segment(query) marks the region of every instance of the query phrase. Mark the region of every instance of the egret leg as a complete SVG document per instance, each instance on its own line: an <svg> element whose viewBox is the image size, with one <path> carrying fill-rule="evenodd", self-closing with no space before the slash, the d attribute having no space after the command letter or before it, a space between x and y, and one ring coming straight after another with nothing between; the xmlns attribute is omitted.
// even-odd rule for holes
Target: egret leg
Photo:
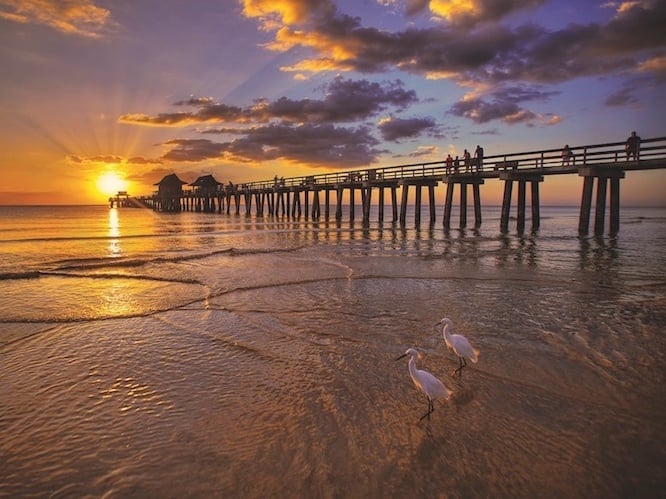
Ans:
<svg viewBox="0 0 666 499"><path fill-rule="evenodd" d="M462 376L462 369L467 366L467 363L465 358L463 357L459 357L459 368L455 369L453 374L458 373Z"/></svg>
<svg viewBox="0 0 666 499"><path fill-rule="evenodd" d="M428 399L428 412L422 416L421 417L419 420L420 421L427 417L429 421L430 418L430 415L433 411L434 413L434 405L432 401L433 400Z"/></svg>

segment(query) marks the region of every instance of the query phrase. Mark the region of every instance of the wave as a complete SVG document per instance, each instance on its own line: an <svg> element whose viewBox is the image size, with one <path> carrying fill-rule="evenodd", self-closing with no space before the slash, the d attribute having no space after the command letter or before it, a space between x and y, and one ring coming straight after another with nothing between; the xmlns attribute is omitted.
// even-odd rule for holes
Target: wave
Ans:
<svg viewBox="0 0 666 499"><path fill-rule="evenodd" d="M225 248L225 249L210 251L203 253L193 253L185 255L162 256L156 257L118 258L119 257L73 259L59 260L52 263L57 266L52 270L87 270L105 268L138 267L158 263L174 263L191 260L195 260L226 253L232 253L234 248Z"/></svg>
<svg viewBox="0 0 666 499"><path fill-rule="evenodd" d="M0 281L7 280L32 279L38 278L42 275L42 271L23 271L21 272L10 272L0 273Z"/></svg>
<svg viewBox="0 0 666 499"><path fill-rule="evenodd" d="M79 235L75 236L60 236L38 237L26 237L10 239L2 239L0 243L33 243L37 242L42 243L61 242L111 240L123 240L151 238L167 236L171 237L175 234L168 233L164 234L143 234L110 236L108 234L96 236L83 236Z"/></svg>

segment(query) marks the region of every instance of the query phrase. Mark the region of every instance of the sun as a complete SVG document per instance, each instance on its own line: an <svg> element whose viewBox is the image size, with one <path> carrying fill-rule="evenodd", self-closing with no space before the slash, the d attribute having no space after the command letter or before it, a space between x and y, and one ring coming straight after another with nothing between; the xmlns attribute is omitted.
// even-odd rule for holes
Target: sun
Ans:
<svg viewBox="0 0 666 499"><path fill-rule="evenodd" d="M96 182L97 188L104 196L110 196L118 193L118 191L123 191L127 190L127 183L121 175L116 172L105 172L98 177Z"/></svg>

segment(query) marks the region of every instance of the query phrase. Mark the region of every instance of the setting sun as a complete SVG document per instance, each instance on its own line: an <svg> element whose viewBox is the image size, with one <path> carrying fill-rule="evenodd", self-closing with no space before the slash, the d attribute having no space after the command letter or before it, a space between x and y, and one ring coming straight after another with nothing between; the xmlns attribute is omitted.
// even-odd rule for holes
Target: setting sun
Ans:
<svg viewBox="0 0 666 499"><path fill-rule="evenodd" d="M127 190L127 183L117 172L105 172L98 177L96 184L99 191L106 196L110 196L115 194L119 191Z"/></svg>

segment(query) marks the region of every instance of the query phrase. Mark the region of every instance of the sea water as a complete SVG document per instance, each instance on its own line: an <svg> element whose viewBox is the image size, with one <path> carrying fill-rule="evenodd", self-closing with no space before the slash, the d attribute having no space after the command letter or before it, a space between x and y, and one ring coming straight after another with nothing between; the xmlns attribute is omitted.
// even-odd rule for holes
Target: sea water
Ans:
<svg viewBox="0 0 666 499"><path fill-rule="evenodd" d="M541 229L517 235L514 220L505 234L499 232L499 209L484 207L482 227L444 230L439 219L431 226L425 213L417 229L411 209L405 227L389 222L340 220L192 213L165 214L139 208L77 207L0 207L0 497L381 497L584 497L660 496L666 486L665 350L666 298L666 209L623 208L620 232L616 237L579 237L577 208L541 207ZM429 405L410 380L405 359L394 361L410 346L422 352L418 365L439 377L454 393L449 401L436 400L432 417L419 420ZM480 350L479 361L452 377L458 361L433 325L445 316Z"/></svg>

